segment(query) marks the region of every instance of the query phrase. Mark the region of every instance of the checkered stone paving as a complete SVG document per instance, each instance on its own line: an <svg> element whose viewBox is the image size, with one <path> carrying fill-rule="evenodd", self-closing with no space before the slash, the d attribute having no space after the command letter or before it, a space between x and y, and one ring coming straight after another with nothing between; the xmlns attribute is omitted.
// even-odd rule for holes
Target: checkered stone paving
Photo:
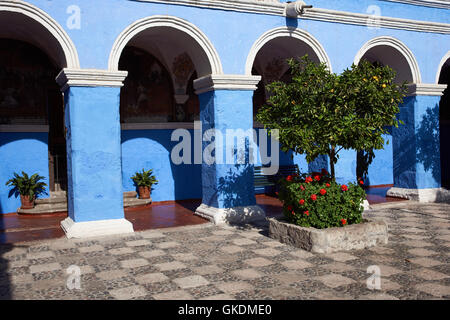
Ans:
<svg viewBox="0 0 450 320"><path fill-rule="evenodd" d="M315 254L282 244L268 237L268 226L265 222L257 226L216 226L209 224L195 226L143 231L130 235L114 236L82 240L64 239L0 245L0 299L226 299L284 299L288 300L341 299L450 299L450 204L421 204L409 201L376 205L364 215L369 218L385 220L389 227L389 244L366 249L328 254ZM369 267L381 270L380 289L369 289L367 284L376 284L376 277L367 271Z"/></svg>

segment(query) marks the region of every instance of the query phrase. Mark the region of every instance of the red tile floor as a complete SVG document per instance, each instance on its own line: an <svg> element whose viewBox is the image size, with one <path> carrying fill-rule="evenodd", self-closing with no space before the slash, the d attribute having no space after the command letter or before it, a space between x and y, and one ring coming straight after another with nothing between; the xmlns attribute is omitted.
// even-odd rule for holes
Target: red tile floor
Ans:
<svg viewBox="0 0 450 320"><path fill-rule="evenodd" d="M206 223L208 221L193 214L195 208L200 205L201 200L186 200L182 201L176 201L158 202L143 207L129 208L125 208L125 217L133 223L134 230L139 231L143 230L191 225ZM54 214L34 216L20 215L14 213L12 214L0 215L0 243L11 243L63 237L64 233L60 226L60 222L67 217L67 213ZM273 197L265 195L256 195L257 202L266 212L268 216L274 216L282 213L282 206L280 201ZM370 188L366 190L368 199L370 204L403 200L401 199L386 197L386 191L392 186L383 186Z"/></svg>

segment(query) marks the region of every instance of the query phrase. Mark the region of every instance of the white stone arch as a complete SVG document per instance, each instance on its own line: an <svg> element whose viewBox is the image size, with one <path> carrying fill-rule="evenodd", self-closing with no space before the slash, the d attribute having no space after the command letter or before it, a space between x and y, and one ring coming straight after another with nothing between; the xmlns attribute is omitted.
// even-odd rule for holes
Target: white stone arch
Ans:
<svg viewBox="0 0 450 320"><path fill-rule="evenodd" d="M289 27L279 27L270 30L266 32L262 35L256 40L251 48L246 60L245 71L245 75L251 75L252 68L255 60L258 53L263 47L266 44L270 41L276 38L283 37L289 37L303 42L311 48L317 56L320 62L325 63L330 71L332 73L332 67L331 62L326 52L323 47L318 40L314 38L311 34L306 31L300 29Z"/></svg>
<svg viewBox="0 0 450 320"><path fill-rule="evenodd" d="M191 23L185 20L176 17L170 16L155 15L138 20L133 23L120 33L113 45L109 58L108 69L111 71L117 71L121 54L126 45L137 35L148 29L156 27L168 27L183 32L195 40L197 44L201 47L208 60L211 74L223 74L223 71L220 58L216 50L208 38L201 30Z"/></svg>
<svg viewBox="0 0 450 320"><path fill-rule="evenodd" d="M439 79L441 74L442 68L447 61L448 60L450 59L450 51L448 51L444 56L441 61L438 68L436 75L435 82L437 84L439 83Z"/></svg>
<svg viewBox="0 0 450 320"><path fill-rule="evenodd" d="M416 59L414 55L410 49L402 42L394 37L386 36L381 36L370 40L364 44L358 52L354 60L354 64L357 65L364 56L370 50L376 47L383 46L387 46L391 47L395 49L405 58L412 76L412 83L421 83L421 73Z"/></svg>
<svg viewBox="0 0 450 320"><path fill-rule="evenodd" d="M58 57L59 59L60 67L79 69L80 67L78 55L75 45L62 27L52 18L45 12L37 7L28 3L21 1L4 1L0 0L0 15L3 13L14 13L24 15L40 25L49 32L60 46L64 57ZM40 45L39 41L44 42L44 39L34 41ZM49 54L48 50L46 47L47 54Z"/></svg>

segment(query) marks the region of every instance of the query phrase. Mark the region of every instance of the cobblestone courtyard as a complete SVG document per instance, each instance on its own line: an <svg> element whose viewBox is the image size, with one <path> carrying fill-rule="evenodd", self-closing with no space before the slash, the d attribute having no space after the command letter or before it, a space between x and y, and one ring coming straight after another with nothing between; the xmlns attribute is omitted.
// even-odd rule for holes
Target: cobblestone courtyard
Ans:
<svg viewBox="0 0 450 320"><path fill-rule="evenodd" d="M365 216L388 221L389 227L389 244L364 250L330 254L314 254L279 243L267 237L267 224L249 228L219 227L208 224L196 226L144 231L129 235L80 240L61 239L45 241L0 245L0 299L7 299L450 299L450 219L450 204L420 204L412 201L377 205ZM69 275L65 272L71 264L81 267L81 289L69 290L66 285ZM367 273L367 267L377 265L381 270L381 290L368 290L366 283L371 274Z"/></svg>

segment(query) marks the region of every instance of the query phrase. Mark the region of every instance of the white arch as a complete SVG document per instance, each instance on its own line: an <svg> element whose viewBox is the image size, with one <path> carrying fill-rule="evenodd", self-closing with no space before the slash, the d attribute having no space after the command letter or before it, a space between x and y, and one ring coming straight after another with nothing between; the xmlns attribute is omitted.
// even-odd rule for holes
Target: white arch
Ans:
<svg viewBox="0 0 450 320"><path fill-rule="evenodd" d="M205 34L201 30L191 23L185 20L176 17L170 16L155 15L141 19L133 23L124 30L121 33L115 41L110 54L109 59L108 67L110 71L117 71L121 54L123 49L132 38L144 30L154 27L170 27L176 29L185 33L192 37L199 45L202 48L208 59L210 64L212 74L223 74L221 62L218 54L216 50Z"/></svg>
<svg viewBox="0 0 450 320"><path fill-rule="evenodd" d="M311 34L303 30L295 28L289 27L279 27L270 30L266 32L256 40L249 52L246 62L245 69L245 75L251 75L252 68L255 60L256 56L262 47L271 40L280 37L289 37L300 40L309 46L314 52L317 56L320 62L325 63L330 71L332 73L332 68L330 60L326 52L323 47L318 40L314 38Z"/></svg>
<svg viewBox="0 0 450 320"><path fill-rule="evenodd" d="M61 47L64 53L66 65L61 67L64 67L78 69L80 68L79 60L76 48L69 36L59 24L45 12L37 7L25 2L19 1L4 1L0 0L0 11L19 13L24 15L32 19L44 27L54 37Z"/></svg>
<svg viewBox="0 0 450 320"><path fill-rule="evenodd" d="M450 59L450 51L448 51L444 56L441 61L438 68L436 76L435 83L437 84L439 83L440 73L441 75L442 68L448 59Z"/></svg>
<svg viewBox="0 0 450 320"><path fill-rule="evenodd" d="M358 52L354 60L354 64L357 65L365 54L371 49L377 46L388 46L392 47L402 54L402 55L406 60L409 66L412 75L413 83L422 83L420 70L416 58L412 52L404 43L397 39L389 36L381 36L370 40L364 44Z"/></svg>

